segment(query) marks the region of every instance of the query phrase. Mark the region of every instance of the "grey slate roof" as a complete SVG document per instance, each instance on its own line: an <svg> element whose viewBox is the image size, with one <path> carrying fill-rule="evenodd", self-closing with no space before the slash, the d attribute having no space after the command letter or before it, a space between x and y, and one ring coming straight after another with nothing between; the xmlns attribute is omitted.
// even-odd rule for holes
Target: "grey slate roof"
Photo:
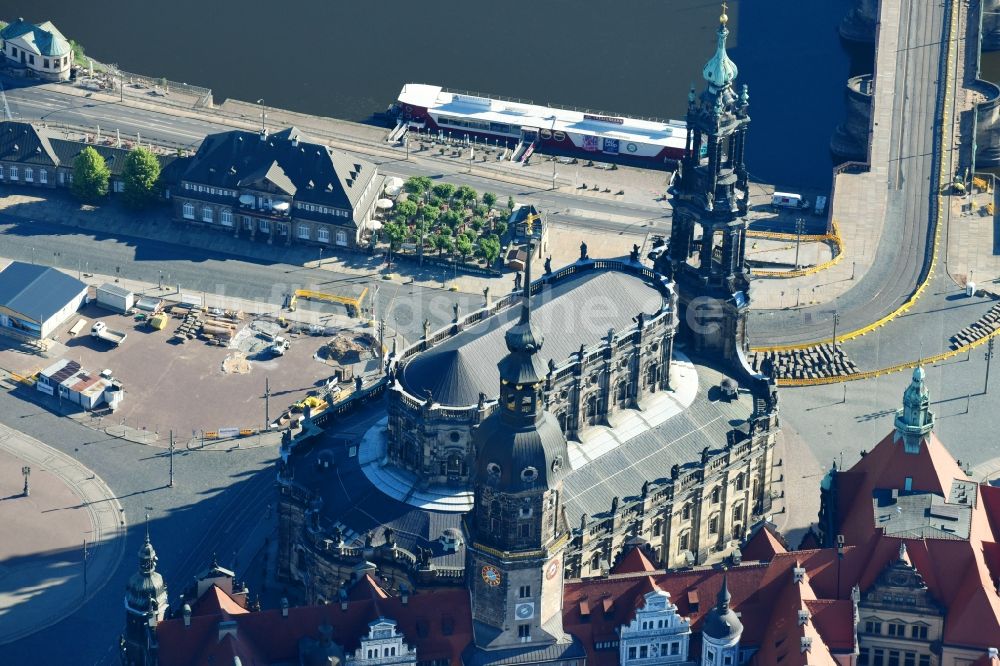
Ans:
<svg viewBox="0 0 1000 666"><path fill-rule="evenodd" d="M55 167L59 165L59 160L46 133L29 123L12 121L0 122L0 161L16 162L22 164L26 164Z"/></svg>
<svg viewBox="0 0 1000 666"><path fill-rule="evenodd" d="M704 447L718 452L726 446L728 430L749 418L753 409L753 397L747 393L740 393L738 399L730 403L719 400L717 388L726 375L699 362L696 366L699 380L698 394L691 405L659 426L640 434L590 463L569 473L564 482L564 497L568 519L571 525L577 525L583 513L594 516L609 512L613 497L624 499L638 497L643 480L654 482L669 479L671 467L675 464L683 465L697 463Z"/></svg>
<svg viewBox="0 0 1000 666"><path fill-rule="evenodd" d="M77 155L86 147L92 147L104 158L112 176L120 177L123 171L125 160L130 151L127 149L56 138L50 135L50 129L36 127L30 123L3 120L0 124L0 161L15 162L20 164L72 168L72 164ZM156 155L161 167L161 177L167 172L169 166L178 160L177 155Z"/></svg>
<svg viewBox="0 0 1000 666"><path fill-rule="evenodd" d="M974 501L959 503L948 502L940 495L927 492L894 491L886 489L880 489L873 492L873 506L875 526L883 528L887 536L918 539L934 538L941 539L969 539ZM956 495L955 484L967 484L967 482L956 480L950 493ZM977 492L973 489L970 497L975 497Z"/></svg>
<svg viewBox="0 0 1000 666"><path fill-rule="evenodd" d="M637 313L654 314L662 305L662 294L641 279L624 273L605 271L586 273L557 284L550 290L533 297L531 322L543 333L544 341L539 357L561 364L582 345L593 345L606 335L609 328L620 330L632 327ZM499 394L500 376L497 364L507 353L503 334L519 320L520 307L512 307L433 348L416 356L404 366L400 381L408 392L422 399L429 388L436 402L447 405L465 406L477 403L480 391L493 399Z"/></svg>
<svg viewBox="0 0 1000 666"><path fill-rule="evenodd" d="M23 37L24 41L34 46L40 55L51 57L60 57L66 55L70 52L70 46L67 40L55 26L49 21L36 25L26 21L22 17L18 19L0 31L0 38L7 40Z"/></svg>
<svg viewBox="0 0 1000 666"><path fill-rule="evenodd" d="M20 262L13 262L7 268L0 272L0 305L24 316L29 319L43 322L61 309L68 303L88 288L84 283L52 268Z"/></svg>
<svg viewBox="0 0 1000 666"><path fill-rule="evenodd" d="M298 201L344 209L355 209L361 202L365 188L376 172L375 164L317 143L307 142L295 127L268 135L263 141L259 134L243 131L232 131L213 134L206 137L182 178L190 182L229 189L237 189L265 179L270 180L280 189L294 196Z"/></svg>

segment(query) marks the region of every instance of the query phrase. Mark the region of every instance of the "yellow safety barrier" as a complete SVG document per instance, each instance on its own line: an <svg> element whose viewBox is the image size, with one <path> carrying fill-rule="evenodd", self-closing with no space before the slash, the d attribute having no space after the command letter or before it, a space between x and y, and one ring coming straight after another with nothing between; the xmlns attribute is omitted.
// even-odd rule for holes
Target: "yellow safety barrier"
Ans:
<svg viewBox="0 0 1000 666"><path fill-rule="evenodd" d="M990 186L989 182L985 179L978 177L973 177L972 182L973 186L985 192L990 192Z"/></svg>
<svg viewBox="0 0 1000 666"><path fill-rule="evenodd" d="M29 375L21 375L14 372L10 372L11 377L17 382L31 386L34 386L36 382L35 376L37 373Z"/></svg>
<svg viewBox="0 0 1000 666"><path fill-rule="evenodd" d="M751 273L756 276L772 278L791 278L809 275L825 270L837 264L843 259L844 253L843 241L840 236L837 223L834 219L832 224L833 232L829 234L805 236L801 237L812 242L832 242L835 247L833 258L827 262L805 269L789 271L783 271L760 269L752 270ZM774 240L795 240L798 235L775 232L748 232L748 236L766 238Z"/></svg>
<svg viewBox="0 0 1000 666"><path fill-rule="evenodd" d="M343 304L355 313L360 312L361 306L369 288L364 287L357 298L353 298L315 291L301 289L294 292L289 304L289 309L294 311L296 302L298 298Z"/></svg>
<svg viewBox="0 0 1000 666"><path fill-rule="evenodd" d="M941 222L944 212L944 194L950 186L950 178L943 178L943 160L938 160L936 179L941 185L938 190L937 199L937 214L934 225L934 239L932 245L930 265L926 276L906 301L896 310L861 328L843 333L836 338L838 342L855 339L877 329L910 310L926 289L934 275L937 263L941 233ZM945 92L939 141L940 147L945 145L945 129L948 125L948 104L951 97L951 84L952 76L950 68L946 66L944 80ZM752 352L789 351L810 348L825 341L821 340L812 342L789 345L780 345L756 347L751 348ZM953 59L953 44L955 37L957 12L953 8L947 43L949 64ZM845 381L849 376L851 380L867 378L863 372L858 374L836 378L825 378L833 381L813 380L818 384ZM810 384L783 384L792 386ZM787 380L791 381L808 381L806 380Z"/></svg>
<svg viewBox="0 0 1000 666"><path fill-rule="evenodd" d="M239 433L241 437L245 437L254 435L257 431L254 429L240 429Z"/></svg>
<svg viewBox="0 0 1000 666"><path fill-rule="evenodd" d="M203 433L203 438L206 439L217 439L218 437L218 432L216 431L207 431Z"/></svg>

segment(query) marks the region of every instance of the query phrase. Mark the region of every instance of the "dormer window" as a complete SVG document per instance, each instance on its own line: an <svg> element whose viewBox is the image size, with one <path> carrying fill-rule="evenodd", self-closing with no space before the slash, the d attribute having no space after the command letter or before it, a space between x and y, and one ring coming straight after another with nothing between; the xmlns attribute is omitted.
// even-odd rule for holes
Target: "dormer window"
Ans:
<svg viewBox="0 0 1000 666"><path fill-rule="evenodd" d="M530 466L521 471L521 478L523 482L528 483L534 482L538 477L538 470L534 467Z"/></svg>

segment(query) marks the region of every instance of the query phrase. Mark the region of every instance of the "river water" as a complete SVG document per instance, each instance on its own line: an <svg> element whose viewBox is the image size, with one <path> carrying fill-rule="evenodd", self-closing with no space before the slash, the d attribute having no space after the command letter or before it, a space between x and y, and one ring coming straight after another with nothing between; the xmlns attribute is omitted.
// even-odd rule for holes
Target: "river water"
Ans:
<svg viewBox="0 0 1000 666"><path fill-rule="evenodd" d="M361 121L393 102L404 82L423 82L546 103L601 109L616 114L683 118L689 85L702 86L701 69L714 51L720 4L704 0L438 0L418 3L399 0L174 0L163 2L4 0L4 19L52 20L66 36L79 42L99 61L118 63L124 70L212 88L217 102L229 97L252 101L263 97L267 105ZM872 48L847 48L838 37L836 26L849 9L850 0L733 0L730 4L729 54L739 67L739 81L750 85L752 125L747 164L754 178L786 188L829 188L831 173L829 140L836 125L844 120L844 84L850 75L872 71Z"/></svg>

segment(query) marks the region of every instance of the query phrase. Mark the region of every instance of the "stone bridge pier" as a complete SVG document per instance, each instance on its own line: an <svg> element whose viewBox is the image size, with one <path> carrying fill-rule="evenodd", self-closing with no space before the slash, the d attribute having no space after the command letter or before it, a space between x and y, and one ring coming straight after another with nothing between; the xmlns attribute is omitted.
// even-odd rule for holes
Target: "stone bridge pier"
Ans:
<svg viewBox="0 0 1000 666"><path fill-rule="evenodd" d="M872 73L849 78L846 91L847 120L837 127L831 140L830 148L833 155L840 161L866 161L870 142L872 103Z"/></svg>
<svg viewBox="0 0 1000 666"><path fill-rule="evenodd" d="M878 14L878 6L879 0L854 0L852 8L840 24L839 31L842 38L849 41L865 43L875 43L876 25ZM999 5L1000 0L996 0Z"/></svg>

